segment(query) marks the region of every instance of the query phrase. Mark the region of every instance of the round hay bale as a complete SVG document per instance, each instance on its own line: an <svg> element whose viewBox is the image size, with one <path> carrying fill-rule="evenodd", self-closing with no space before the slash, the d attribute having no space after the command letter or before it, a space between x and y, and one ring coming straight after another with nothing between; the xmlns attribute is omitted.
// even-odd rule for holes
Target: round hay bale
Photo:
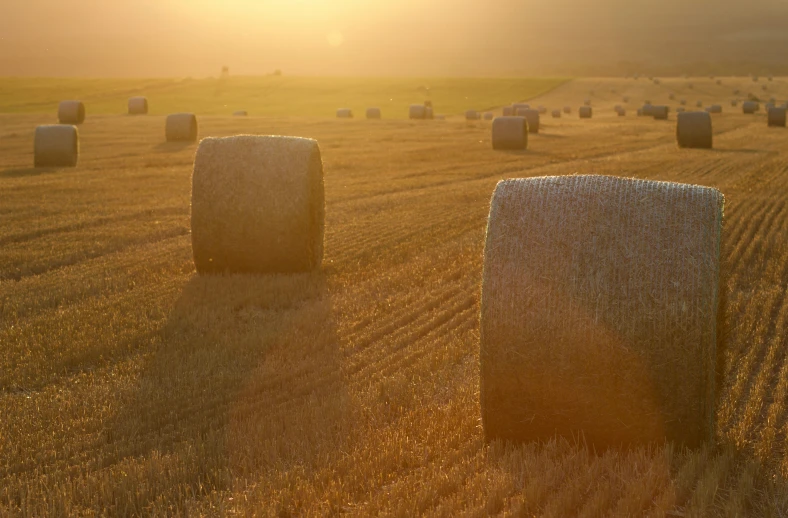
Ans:
<svg viewBox="0 0 788 518"><path fill-rule="evenodd" d="M691 90L694 89L694 85L691 83L687 85L687 88Z"/></svg>
<svg viewBox="0 0 788 518"><path fill-rule="evenodd" d="M716 83L718 85L722 85L722 81L721 80L717 80Z"/></svg>
<svg viewBox="0 0 788 518"><path fill-rule="evenodd" d="M571 114L571 108L570 106L566 106L563 108L563 112L566 114Z"/></svg>
<svg viewBox="0 0 788 518"><path fill-rule="evenodd" d="M754 101L746 101L742 103L742 110L744 114L755 114L759 107L758 103Z"/></svg>
<svg viewBox="0 0 788 518"><path fill-rule="evenodd" d="M503 109L503 116L514 116L514 110L513 106L504 106Z"/></svg>
<svg viewBox="0 0 788 518"><path fill-rule="evenodd" d="M685 106L687 103L686 99L681 99L680 101L680 105Z"/></svg>
<svg viewBox="0 0 788 518"><path fill-rule="evenodd" d="M552 110L551 114L553 118L561 118L561 114L562 114L561 110Z"/></svg>
<svg viewBox="0 0 788 518"><path fill-rule="evenodd" d="M713 137L712 128L712 122L710 114L706 112L684 112L678 114L677 121L677 142L679 147L684 148L699 148L708 149L712 148Z"/></svg>
<svg viewBox="0 0 788 518"><path fill-rule="evenodd" d="M149 109L147 97L133 97L128 100L128 115L144 115L148 114Z"/></svg>
<svg viewBox="0 0 788 518"><path fill-rule="evenodd" d="M409 119L416 120L421 120L426 118L426 106L419 104L414 104L409 106Z"/></svg>
<svg viewBox="0 0 788 518"><path fill-rule="evenodd" d="M651 100L648 100L648 99L644 101L644 105L650 105L652 104Z"/></svg>
<svg viewBox="0 0 788 518"><path fill-rule="evenodd" d="M434 115L432 106L426 106L425 109L425 119L432 120L434 119Z"/></svg>
<svg viewBox="0 0 788 518"><path fill-rule="evenodd" d="M465 116L466 120L470 121L479 120L480 118L480 113L475 110L467 110Z"/></svg>
<svg viewBox="0 0 788 518"><path fill-rule="evenodd" d="M337 110L336 115L337 118L353 118L353 113L351 109L347 108L342 108Z"/></svg>
<svg viewBox="0 0 788 518"><path fill-rule="evenodd" d="M196 115L189 113L170 114L166 119L165 126L165 133L166 141L171 142L196 142L198 133L198 125Z"/></svg>
<svg viewBox="0 0 788 518"><path fill-rule="evenodd" d="M614 111L617 112L621 110L622 108L622 106L620 105L615 105L614 107Z"/></svg>
<svg viewBox="0 0 788 518"><path fill-rule="evenodd" d="M767 112L767 123L768 127L786 127L786 109L783 107L771 107Z"/></svg>
<svg viewBox="0 0 788 518"><path fill-rule="evenodd" d="M709 107L709 113L716 114L721 114L723 110L722 111L722 106L718 104L714 104Z"/></svg>
<svg viewBox="0 0 788 518"><path fill-rule="evenodd" d="M203 274L228 272L245 273L302 272L319 268L323 257L324 203L323 171L320 150L315 140L291 137L241 135L233 137L202 139L196 154L192 182L191 217L193 255L197 272Z"/></svg>
<svg viewBox="0 0 788 518"><path fill-rule="evenodd" d="M58 120L60 124L81 124L84 122L86 113L84 103L77 101L70 100L68 101L63 101L59 103L58 112Z"/></svg>
<svg viewBox="0 0 788 518"><path fill-rule="evenodd" d="M483 119L486 121L490 121L494 119L494 114L491 112L485 112L483 115Z"/></svg>
<svg viewBox="0 0 788 518"><path fill-rule="evenodd" d="M667 442L692 448L712 439L715 407L715 376L723 196L717 189L671 183L600 176L566 176L506 180L498 183L491 202L484 255L480 326L480 399L483 430L486 440L547 440L559 435L574 441L581 433L588 444L601 448Z"/></svg>
<svg viewBox="0 0 788 518"><path fill-rule="evenodd" d="M651 106L651 114L655 120L667 120L668 118L669 110L668 106L661 105Z"/></svg>
<svg viewBox="0 0 788 518"><path fill-rule="evenodd" d="M525 117L515 116L510 116L506 117L497 117L493 120L492 127L492 145L494 150L522 150L527 149L528 137L528 123Z"/></svg>
<svg viewBox="0 0 788 518"><path fill-rule="evenodd" d="M381 109L376 107L371 107L366 110L366 118L369 119L381 119L382 115Z"/></svg>
<svg viewBox="0 0 788 518"><path fill-rule="evenodd" d="M670 93L672 94L669 94L669 100L675 100L675 96L676 97L674 93Z"/></svg>
<svg viewBox="0 0 788 518"><path fill-rule="evenodd" d="M516 112L516 116L524 117L527 122L529 133L535 134L539 134L540 124L540 114L538 110L532 109L518 109Z"/></svg>
<svg viewBox="0 0 788 518"><path fill-rule="evenodd" d="M540 115L543 115L547 113L547 108L543 106L539 105L541 106L538 106L537 110Z"/></svg>
<svg viewBox="0 0 788 518"><path fill-rule="evenodd" d="M653 110L654 106L649 103L645 103L647 104L644 104L642 108L641 108L643 117L644 116L653 116Z"/></svg>
<svg viewBox="0 0 788 518"><path fill-rule="evenodd" d="M513 107L513 112L516 116L517 111L521 109L529 109L531 108L529 104L523 103L515 103L511 106Z"/></svg>
<svg viewBox="0 0 788 518"><path fill-rule="evenodd" d="M773 80L773 76L768 76L768 78L767 78L769 82L772 82Z"/></svg>
<svg viewBox="0 0 788 518"><path fill-rule="evenodd" d="M699 100L699 101L696 102L696 107L701 108L703 107L703 102Z"/></svg>
<svg viewBox="0 0 788 518"><path fill-rule="evenodd" d="M579 118L582 119L588 119L592 118L593 112L592 108L589 106L584 106L579 108Z"/></svg>
<svg viewBox="0 0 788 518"><path fill-rule="evenodd" d="M238 110L233 113L233 116L240 117L246 117L248 116L248 112L245 110Z"/></svg>
<svg viewBox="0 0 788 518"><path fill-rule="evenodd" d="M733 107L737 107L738 103L738 101L736 100L732 100L731 102L731 106Z"/></svg>
<svg viewBox="0 0 788 518"><path fill-rule="evenodd" d="M762 91L768 91L768 89L767 85L762 85Z"/></svg>
<svg viewBox="0 0 788 518"><path fill-rule="evenodd" d="M619 117L623 117L626 116L626 110L623 108L621 108L617 113Z"/></svg>
<svg viewBox="0 0 788 518"><path fill-rule="evenodd" d="M79 149L79 137L77 128L72 125L43 125L36 128L34 139L34 167L75 167L78 161Z"/></svg>

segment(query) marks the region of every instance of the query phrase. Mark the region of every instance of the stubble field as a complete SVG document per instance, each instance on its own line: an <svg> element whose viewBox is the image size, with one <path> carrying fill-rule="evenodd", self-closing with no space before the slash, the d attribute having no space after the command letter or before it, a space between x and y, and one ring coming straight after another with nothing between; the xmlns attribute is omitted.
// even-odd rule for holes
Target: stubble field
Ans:
<svg viewBox="0 0 788 518"><path fill-rule="evenodd" d="M730 78L721 86L698 79L692 91L678 78L654 85L644 80L586 79L564 83L530 101L553 109L571 104L574 113L557 120L544 116L542 134L531 136L527 152L493 152L489 123L464 121L338 120L326 116L200 117L200 135L277 134L317 138L324 160L326 199L325 259L321 271L302 275L197 277L193 268L189 231L190 173L196 145L164 144L162 116L90 115L80 128L81 154L77 169L32 169L33 127L54 121L53 113L0 113L0 516L183 515L276 516L319 515L706 516L788 516L788 299L785 292L788 281L788 131L767 128L764 115L746 116L729 105L734 87L786 100L788 83L777 78L767 94L749 80ZM726 195L723 253L727 294L716 444L694 452L665 446L626 452L590 452L579 441L516 445L484 442L480 421L478 357L480 284L486 219L494 186L502 178L574 174L617 175L715 186ZM715 150L679 150L675 143L675 113L668 122L635 117L634 110L646 98L666 104L669 92L693 102L723 102L725 113L714 117ZM586 97L594 102L594 120L579 121L576 109ZM619 119L611 108L629 95L628 116Z"/></svg>

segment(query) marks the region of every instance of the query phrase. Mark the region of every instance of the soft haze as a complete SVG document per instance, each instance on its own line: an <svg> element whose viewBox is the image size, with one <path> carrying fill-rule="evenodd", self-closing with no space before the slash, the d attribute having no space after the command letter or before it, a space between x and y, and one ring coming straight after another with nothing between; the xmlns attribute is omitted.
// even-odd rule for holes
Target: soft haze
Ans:
<svg viewBox="0 0 788 518"><path fill-rule="evenodd" d="M287 74L314 75L464 75L613 74L637 70L657 74L693 73L759 73L788 71L787 36L783 28L788 20L788 3L783 0L752 0L744 3L727 0L596 0L162 0L114 1L97 0L30 0L5 6L0 17L0 75L41 76L214 76L226 64L233 74L264 74L280 68Z"/></svg>

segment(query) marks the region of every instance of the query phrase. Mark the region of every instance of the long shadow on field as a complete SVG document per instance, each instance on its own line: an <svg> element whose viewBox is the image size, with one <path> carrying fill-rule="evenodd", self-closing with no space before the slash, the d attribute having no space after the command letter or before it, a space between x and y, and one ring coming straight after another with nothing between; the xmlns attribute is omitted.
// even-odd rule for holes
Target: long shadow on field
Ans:
<svg viewBox="0 0 788 518"><path fill-rule="evenodd" d="M142 507L158 498L175 499L185 486L197 495L230 488L230 481L237 476L247 477L276 470L284 471L293 466L308 467L340 446L347 433L348 396L342 383L336 322L323 273L295 275L194 277L185 287L161 335L159 350L150 358L127 405L116 413L114 421L107 426L107 441L115 444L116 462L127 456L142 457L138 483L150 489L145 493L113 487L113 498ZM174 467L168 470L157 457L168 455Z"/></svg>
<svg viewBox="0 0 788 518"><path fill-rule="evenodd" d="M40 168L31 167L29 168L13 168L0 171L0 177L5 178L16 178L37 176L47 174L53 174L62 171L64 168L56 167L38 167Z"/></svg>
<svg viewBox="0 0 788 518"><path fill-rule="evenodd" d="M160 153L176 153L192 147L196 147L197 143L193 142L165 142L160 143L153 147L153 151Z"/></svg>

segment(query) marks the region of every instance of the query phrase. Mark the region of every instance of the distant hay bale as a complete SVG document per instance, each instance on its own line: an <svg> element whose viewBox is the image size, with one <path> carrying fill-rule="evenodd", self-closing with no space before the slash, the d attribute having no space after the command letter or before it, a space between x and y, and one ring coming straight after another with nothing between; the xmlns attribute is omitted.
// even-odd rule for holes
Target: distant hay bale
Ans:
<svg viewBox="0 0 788 518"><path fill-rule="evenodd" d="M480 113L475 110L467 110L465 114L465 117L467 121L472 121L481 119L480 118Z"/></svg>
<svg viewBox="0 0 788 518"><path fill-rule="evenodd" d="M419 104L412 104L409 108L409 119L416 120L422 120L426 118L426 106Z"/></svg>
<svg viewBox="0 0 788 518"><path fill-rule="evenodd" d="M196 115L189 113L170 114L166 119L165 126L165 133L166 141L171 142L196 142L198 133L198 125Z"/></svg>
<svg viewBox="0 0 788 518"><path fill-rule="evenodd" d="M623 117L626 116L626 109L622 108L621 109L617 111L617 113L619 117Z"/></svg>
<svg viewBox="0 0 788 518"><path fill-rule="evenodd" d="M679 184L599 176L565 176L506 180L498 183L491 204L484 255L480 327L480 399L483 430L486 440L548 440L558 435L575 441L582 434L586 443L599 448L670 442L693 448L713 439L715 400L715 377L723 197L717 189Z"/></svg>
<svg viewBox="0 0 788 518"><path fill-rule="evenodd" d="M622 106L620 105L615 105L614 107L614 111L617 112L621 110L622 108Z"/></svg>
<svg viewBox="0 0 788 518"><path fill-rule="evenodd" d="M425 119L431 120L434 119L433 107L431 106L425 106Z"/></svg>
<svg viewBox="0 0 788 518"><path fill-rule="evenodd" d="M650 105L652 104L651 100L647 99L644 101L644 105Z"/></svg>
<svg viewBox="0 0 788 518"><path fill-rule="evenodd" d="M543 115L547 113L547 108L544 106L540 106L542 105L538 106L537 110L540 115Z"/></svg>
<svg viewBox="0 0 788 518"><path fill-rule="evenodd" d="M351 109L347 108L342 108L337 110L336 115L337 118L353 118L353 113Z"/></svg>
<svg viewBox="0 0 788 518"><path fill-rule="evenodd" d="M625 103L629 103L630 98L628 96L624 96L622 99L623 102Z"/></svg>
<svg viewBox="0 0 788 518"><path fill-rule="evenodd" d="M767 112L767 123L768 127L786 127L786 109L783 107L771 107Z"/></svg>
<svg viewBox="0 0 788 518"><path fill-rule="evenodd" d="M687 103L686 99L681 99L680 101L680 105L685 106Z"/></svg>
<svg viewBox="0 0 788 518"><path fill-rule="evenodd" d="M672 93L668 95L670 100L675 100L675 95L676 94Z"/></svg>
<svg viewBox="0 0 788 518"><path fill-rule="evenodd" d="M86 115L84 103L77 101L70 100L68 101L63 101L59 103L58 112L58 119L60 124L83 124Z"/></svg>
<svg viewBox="0 0 788 518"><path fill-rule="evenodd" d="M590 99L586 99L584 102L584 106L590 107L592 103Z"/></svg>
<svg viewBox="0 0 788 518"><path fill-rule="evenodd" d="M562 114L561 110L552 110L551 114L552 116L552 118L561 118L561 114Z"/></svg>
<svg viewBox="0 0 788 518"><path fill-rule="evenodd" d="M571 114L571 108L570 106L566 106L563 108L563 112L566 114Z"/></svg>
<svg viewBox="0 0 788 518"><path fill-rule="evenodd" d="M427 100L423 103L425 107L429 108L433 108L433 104L431 100Z"/></svg>
<svg viewBox="0 0 788 518"><path fill-rule="evenodd" d="M486 121L490 121L494 119L494 114L491 112L485 112L483 115L483 119Z"/></svg>
<svg viewBox="0 0 788 518"><path fill-rule="evenodd" d="M653 116L653 110L654 106L649 103L645 103L641 109L642 111L642 115L645 116L650 117L648 116Z"/></svg>
<svg viewBox="0 0 788 518"><path fill-rule="evenodd" d="M525 103L514 103L512 106L513 110L513 114L515 114L516 116L517 111L521 109L529 109L531 108L529 104Z"/></svg>
<svg viewBox="0 0 788 518"><path fill-rule="evenodd" d="M513 106L504 106L503 109L503 116L514 116L514 110Z"/></svg>
<svg viewBox="0 0 788 518"><path fill-rule="evenodd" d="M382 115L381 109L376 107L371 107L366 110L366 118L369 119L381 119Z"/></svg>
<svg viewBox="0 0 788 518"><path fill-rule="evenodd" d="M36 128L34 139L34 167L75 167L78 161L79 149L79 137L77 128L72 125L43 125Z"/></svg>
<svg viewBox="0 0 788 518"><path fill-rule="evenodd" d="M709 107L709 113L714 114L721 114L723 110L722 111L722 106L718 104L714 104Z"/></svg>
<svg viewBox="0 0 788 518"><path fill-rule="evenodd" d="M148 114L149 109L147 97L133 97L128 100L128 115L144 115Z"/></svg>
<svg viewBox="0 0 788 518"><path fill-rule="evenodd" d="M679 147L684 148L699 148L708 149L712 148L713 135L712 130L712 121L709 113L705 112L683 112L678 114L677 121L677 142Z"/></svg>
<svg viewBox="0 0 788 518"><path fill-rule="evenodd" d="M593 112L592 108L589 106L584 106L579 108L579 118L584 119L588 119L592 118Z"/></svg>
<svg viewBox="0 0 788 518"><path fill-rule="evenodd" d="M694 85L691 83L687 85L687 88L692 90L693 88L694 90Z"/></svg>
<svg viewBox="0 0 788 518"><path fill-rule="evenodd" d="M655 120L667 120L668 118L669 110L668 106L661 105L651 106L651 114Z"/></svg>
<svg viewBox="0 0 788 518"><path fill-rule="evenodd" d="M717 80L716 83L718 85L722 85L722 81L721 80Z"/></svg>
<svg viewBox="0 0 788 518"><path fill-rule="evenodd" d="M738 101L736 100L732 100L731 102L731 106L733 107L737 107L738 103Z"/></svg>
<svg viewBox="0 0 788 518"><path fill-rule="evenodd" d="M532 109L518 109L515 115L520 116L525 118L527 122L529 133L535 134L539 134L540 124L540 114L538 110Z"/></svg>
<svg viewBox="0 0 788 518"><path fill-rule="evenodd" d="M696 102L696 107L700 107L699 108L703 107L703 102L699 100L699 101Z"/></svg>
<svg viewBox="0 0 788 518"><path fill-rule="evenodd" d="M755 114L759 107L757 102L753 101L744 101L742 104L742 110L744 114Z"/></svg>
<svg viewBox="0 0 788 518"><path fill-rule="evenodd" d="M245 110L238 110L233 113L233 116L240 117L246 117L248 116L248 112Z"/></svg>
<svg viewBox="0 0 788 518"><path fill-rule="evenodd" d="M497 117L493 120L492 127L492 145L494 150L522 150L527 149L528 137L528 124L525 117L515 116L509 116L505 117Z"/></svg>
<svg viewBox="0 0 788 518"><path fill-rule="evenodd" d="M192 181L191 220L193 254L197 273L205 274L229 272L246 273L302 272L319 268L323 256L324 204L323 172L320 151L316 140L288 137L240 135L226 138L205 138L200 144L195 157Z"/></svg>

